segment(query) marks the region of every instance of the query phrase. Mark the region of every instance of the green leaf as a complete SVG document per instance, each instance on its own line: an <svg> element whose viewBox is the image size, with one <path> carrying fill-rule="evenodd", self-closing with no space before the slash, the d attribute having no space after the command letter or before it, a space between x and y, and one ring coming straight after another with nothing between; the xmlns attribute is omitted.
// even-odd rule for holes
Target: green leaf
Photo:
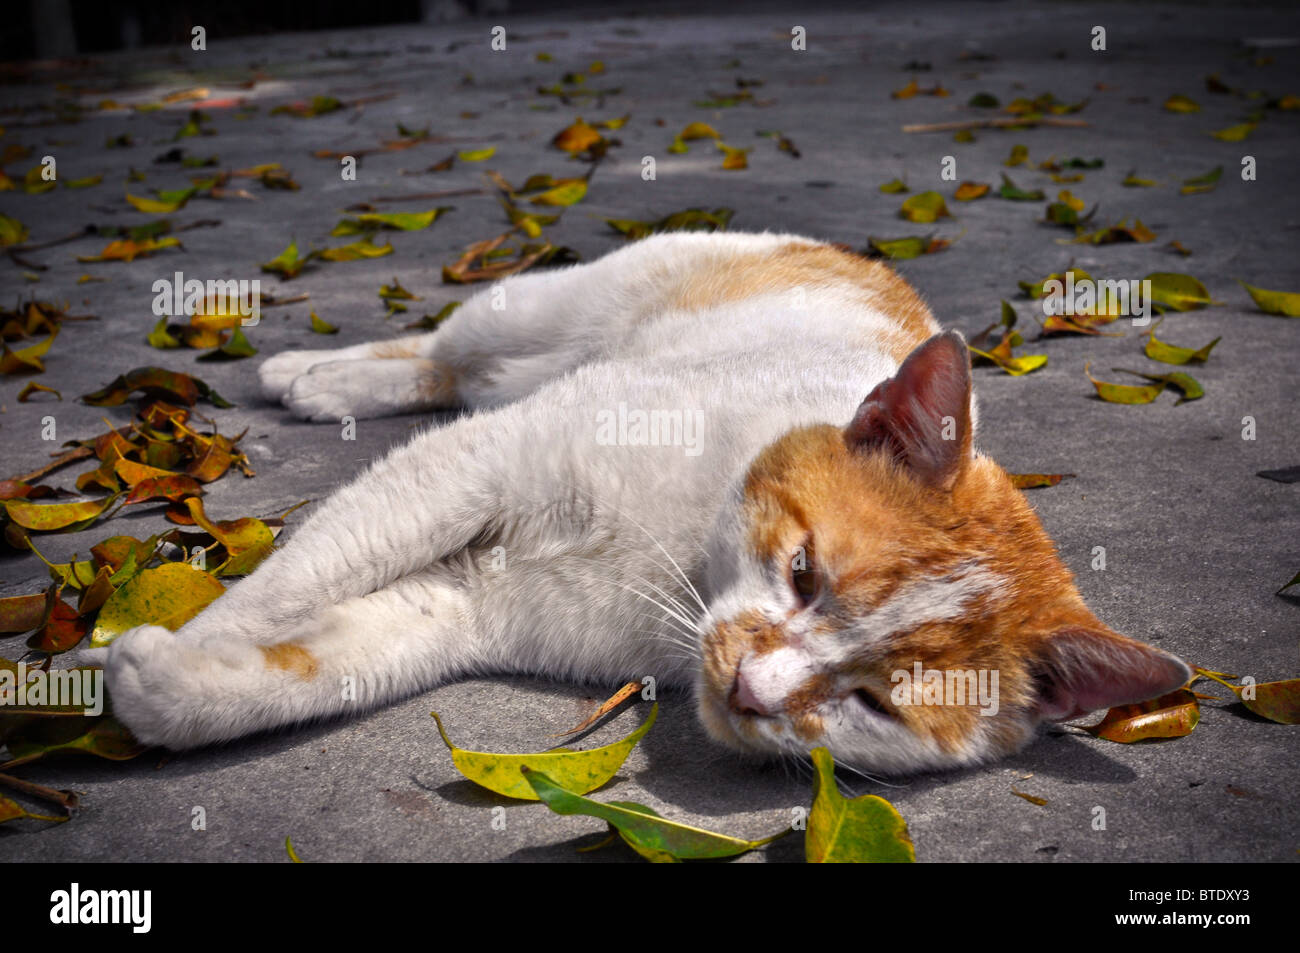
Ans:
<svg viewBox="0 0 1300 953"><path fill-rule="evenodd" d="M992 94L987 92L980 92L971 97L967 105L979 108L997 108L1000 104L998 98Z"/></svg>
<svg viewBox="0 0 1300 953"><path fill-rule="evenodd" d="M538 800L537 794L519 771L525 763L554 776L565 789L582 794L595 790L609 781L623 764L633 748L650 729L657 717L658 707L656 703L646 721L622 741L582 752L562 747L545 752L530 754L504 754L470 751L458 748L450 741L437 714L432 713L444 742L452 754L453 763L466 778L490 790L509 797L527 800Z"/></svg>
<svg viewBox="0 0 1300 953"><path fill-rule="evenodd" d="M1198 309L1214 303L1203 283L1192 276L1178 273L1151 273L1142 280L1151 282L1150 298L1153 305L1181 312Z"/></svg>
<svg viewBox="0 0 1300 953"><path fill-rule="evenodd" d="M1003 184L999 189L999 195L1005 199L1017 201L1042 201L1045 197L1043 190L1025 190L1020 188L1004 173L1002 177Z"/></svg>
<svg viewBox="0 0 1300 953"><path fill-rule="evenodd" d="M1198 194L1211 191L1215 188L1223 172L1223 166L1218 166L1204 175L1184 180L1183 184L1180 190L1180 194Z"/></svg>
<svg viewBox="0 0 1300 953"><path fill-rule="evenodd" d="M36 814L28 812L17 803L8 797L0 796L0 824L19 819L27 819L40 820L60 823L69 820L69 816L57 816Z"/></svg>
<svg viewBox="0 0 1300 953"><path fill-rule="evenodd" d="M203 361L209 361L240 359L255 355L259 352L247 339L238 325L231 329L231 336L228 341L218 347L199 356L196 360Z"/></svg>
<svg viewBox="0 0 1300 953"><path fill-rule="evenodd" d="M300 256L296 242L291 242L284 251L270 261L261 264L261 271L271 273L277 273L287 280L296 277L307 263L311 256Z"/></svg>
<svg viewBox="0 0 1300 953"><path fill-rule="evenodd" d="M890 194L902 193L909 191L907 184L901 179L897 178L879 186L879 191L883 193Z"/></svg>
<svg viewBox="0 0 1300 953"><path fill-rule="evenodd" d="M1186 96L1180 94L1176 94L1169 97L1164 104L1164 110L1172 112L1186 114L1200 111L1200 105Z"/></svg>
<svg viewBox="0 0 1300 953"><path fill-rule="evenodd" d="M931 190L916 194L903 202L899 214L910 221L920 223L932 223L941 217L951 217L942 196L939 192Z"/></svg>
<svg viewBox="0 0 1300 953"><path fill-rule="evenodd" d="M572 205L584 198L587 191L587 183L582 180L575 180L555 187L534 196L529 200L532 204L567 207Z"/></svg>
<svg viewBox="0 0 1300 953"><path fill-rule="evenodd" d="M1238 280L1247 291L1261 311L1270 314L1291 317L1300 317L1300 293L1292 292L1271 291L1249 285Z"/></svg>
<svg viewBox="0 0 1300 953"><path fill-rule="evenodd" d="M626 842L641 854L654 862L732 857L763 846L789 833L791 829L786 828L770 837L757 840L745 840L678 823L661 817L649 807L631 802L598 802L581 796L562 787L540 770L525 765L520 768L522 777L534 793L535 799L543 801L556 814L592 816L604 820L618 831Z"/></svg>
<svg viewBox="0 0 1300 953"><path fill-rule="evenodd" d="M810 863L830 863L915 862L915 852L905 821L889 802L872 794L847 800L839 793L834 776L834 760L827 748L819 747L810 752L814 770L814 801L808 817L805 844L806 859Z"/></svg>
<svg viewBox="0 0 1300 953"><path fill-rule="evenodd" d="M439 207L425 212L415 213L371 213L361 214L356 219L341 219L332 230L330 234L336 237L364 234L383 228L405 231L423 230L431 225L441 213L451 210L451 207Z"/></svg>
<svg viewBox="0 0 1300 953"><path fill-rule="evenodd" d="M1277 723L1291 725L1300 724L1300 678L1274 682L1258 683L1253 686L1253 698L1244 697L1248 686L1231 686L1244 706L1254 713Z"/></svg>
<svg viewBox="0 0 1300 953"><path fill-rule="evenodd" d="M320 318L313 309L310 313L311 330L316 333L321 334L334 334L338 333L339 329Z"/></svg>
<svg viewBox="0 0 1300 953"><path fill-rule="evenodd" d="M1090 365L1085 365L1085 373L1093 384L1100 398L1107 402L1133 405L1151 403L1164 389L1167 383L1162 381L1151 385L1121 385L1098 380L1090 374Z"/></svg>
<svg viewBox="0 0 1300 953"><path fill-rule="evenodd" d="M6 500L2 502L10 520L26 529L44 532L50 532L63 529L77 528L101 515L117 497L113 495L104 499L70 503L48 504L30 503L24 500Z"/></svg>
<svg viewBox="0 0 1300 953"><path fill-rule="evenodd" d="M483 161L495 155L496 149L493 145L482 149L472 150L465 150L458 152L458 157L463 161Z"/></svg>
<svg viewBox="0 0 1300 953"><path fill-rule="evenodd" d="M18 220L7 215L0 214L0 247L18 244L26 240L29 233L28 228Z"/></svg>
<svg viewBox="0 0 1300 953"><path fill-rule="evenodd" d="M1200 349L1194 349L1176 346L1155 338L1154 330L1148 334L1144 350L1146 356L1159 362L1176 365L1182 365L1190 363L1205 363L1213 349L1222 338L1218 337Z"/></svg>
<svg viewBox="0 0 1300 953"><path fill-rule="evenodd" d="M1153 374L1116 368L1113 371L1127 373L1157 382L1162 382L1174 387L1182 392L1175 406L1204 396L1204 390L1201 384L1188 374L1184 372L1174 372L1166 374Z"/></svg>
<svg viewBox="0 0 1300 953"><path fill-rule="evenodd" d="M147 343L158 349L169 349L181 347L181 342L167 331L168 318L164 316L158 322L147 337Z"/></svg>
<svg viewBox="0 0 1300 953"><path fill-rule="evenodd" d="M1157 183L1153 180L1136 177L1136 170L1132 170L1126 175L1121 184L1126 187L1154 187Z"/></svg>
<svg viewBox="0 0 1300 953"><path fill-rule="evenodd" d="M669 215L656 221L621 220L605 218L606 223L630 239L636 240L658 232L684 230L725 231L734 213L733 209L722 207L710 211L700 208L690 208Z"/></svg>
<svg viewBox="0 0 1300 953"><path fill-rule="evenodd" d="M1028 147L1022 144L1018 144L1013 146L1008 158L1003 163L1004 166L1012 167L1024 164L1028 158Z"/></svg>
<svg viewBox="0 0 1300 953"><path fill-rule="evenodd" d="M328 249L315 253L319 257L327 261L340 262L360 260L380 257L393 253L393 247L390 243L382 246L376 245L368 238L364 240L333 248Z"/></svg>
<svg viewBox="0 0 1300 953"><path fill-rule="evenodd" d="M1234 125L1210 133L1213 137L1222 141L1231 142L1239 142L1244 140L1256 127L1257 123L1251 122Z"/></svg>
<svg viewBox="0 0 1300 953"><path fill-rule="evenodd" d="M211 574L195 568L188 562L166 562L159 566L142 570L109 597L99 612L90 642L92 647L102 647L111 643L117 636L134 627L147 624L158 625L174 631L194 617L224 591L224 585Z"/></svg>
<svg viewBox="0 0 1300 953"><path fill-rule="evenodd" d="M1048 364L1048 355L1043 354L1035 355L1025 355L1018 357L1009 357L998 355L994 352L988 352L968 346L973 353L992 362L1012 376L1023 376Z"/></svg>
<svg viewBox="0 0 1300 953"><path fill-rule="evenodd" d="M148 749L133 738L125 727L109 715L90 718L32 718L8 735L5 740L11 759L4 767L31 762L58 752L79 752L114 761L128 760Z"/></svg>

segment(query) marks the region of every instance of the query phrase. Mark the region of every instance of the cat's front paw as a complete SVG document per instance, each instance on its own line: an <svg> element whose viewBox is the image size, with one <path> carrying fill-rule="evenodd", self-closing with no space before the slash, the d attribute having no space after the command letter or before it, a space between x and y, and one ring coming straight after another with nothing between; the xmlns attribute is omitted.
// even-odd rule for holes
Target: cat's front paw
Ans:
<svg viewBox="0 0 1300 953"><path fill-rule="evenodd" d="M115 717L142 743L181 749L235 737L247 730L241 726L239 680L240 669L258 660L248 655L257 651L250 646L230 645L217 654L202 645L179 641L174 633L160 626L148 625L132 629L116 638L102 657L111 707Z"/></svg>

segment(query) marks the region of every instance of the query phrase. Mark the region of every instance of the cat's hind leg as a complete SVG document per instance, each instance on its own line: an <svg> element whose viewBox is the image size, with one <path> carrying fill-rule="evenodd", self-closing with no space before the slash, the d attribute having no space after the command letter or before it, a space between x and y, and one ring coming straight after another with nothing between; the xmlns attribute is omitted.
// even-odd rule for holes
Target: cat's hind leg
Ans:
<svg viewBox="0 0 1300 953"><path fill-rule="evenodd" d="M104 661L114 715L142 742L178 749L225 741L258 731L369 709L431 687L456 675L485 665L466 593L436 569L409 576L378 592L325 607L282 640L267 645L250 642L237 630L213 634L196 643L155 625L137 629L108 646Z"/></svg>

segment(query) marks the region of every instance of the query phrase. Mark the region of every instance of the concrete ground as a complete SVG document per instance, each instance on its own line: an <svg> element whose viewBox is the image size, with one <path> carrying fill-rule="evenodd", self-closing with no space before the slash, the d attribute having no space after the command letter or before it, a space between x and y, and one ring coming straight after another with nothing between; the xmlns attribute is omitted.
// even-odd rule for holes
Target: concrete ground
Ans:
<svg viewBox="0 0 1300 953"><path fill-rule="evenodd" d="M239 407L215 413L223 433L242 431L257 477L228 476L209 488L208 512L222 518L275 514L304 498L319 498L423 424L413 417L361 422L355 442L340 442L337 426L303 424L258 397L255 372L262 358L286 348L343 345L400 334L401 315L386 321L377 288L394 277L417 295L410 318L467 294L438 276L468 243L499 234L505 220L492 194L380 204L386 212L455 206L428 231L392 234L396 253L381 260L323 265L269 291L311 294L310 307L342 330L334 339L310 334L306 304L269 310L249 335L260 356L225 364L195 364L193 353L148 348L153 280L171 276L251 278L292 240L322 246L344 206L381 197L479 187L485 166L511 179L582 171L548 143L570 121L632 115L582 201L547 234L592 260L623 242L600 218L656 218L688 206L734 207L733 229L784 229L863 247L869 238L935 233L956 240L949 250L900 264L943 323L973 333L997 317L999 298L1011 300L1030 329L1031 306L1015 285L1076 264L1099 276L1137 278L1161 270L1193 273L1221 305L1168 317L1159 336L1188 347L1224 338L1198 376L1206 397L1177 407L1172 391L1146 407L1101 403L1082 369L1148 368L1137 334L1029 342L1050 364L1025 378L977 370L982 447L1011 471L1078 475L1031 498L1092 608L1110 625L1210 668L1268 680L1299 676L1300 600L1273 594L1300 569L1300 487L1257 477L1256 471L1300 465L1295 389L1300 323L1259 313L1235 279L1272 289L1300 290L1295 251L1297 113L1271 110L1243 143L1210 137L1263 103L1206 91L1205 75L1272 97L1300 93L1300 19L1293 8L1092 3L950 3L818 11L806 4L739 15L505 17L507 50L491 51L488 22L288 35L104 56L77 67L32 70L0 88L0 147L22 142L36 153L6 167L12 177L52 153L62 178L104 174L102 186L37 195L0 191L0 210L28 224L37 243L88 225L145 222L121 196L129 166L148 174L129 191L185 186L183 170L151 161L169 148L189 104L153 112L87 111L76 124L47 123L54 100L145 102L195 85L259 108L205 106L217 135L180 141L189 155L219 155L223 169L281 161L303 187L294 193L248 185L257 200L194 200L172 220L221 219L221 226L182 233L185 248L129 263L78 264L104 242L94 237L24 256L49 267L30 285L15 264L0 262L6 303L26 294L69 300L101 321L65 327L37 380L64 391L64 402L15 402L23 377L0 380L0 477L28 471L48 459L39 418L53 413L61 440L91 435L131 411L86 407L73 400L133 366L155 364L199 374ZM621 846L579 855L603 824L497 798L458 777L428 715L438 710L458 744L484 750L537 751L615 688L502 677L453 683L355 720L245 740L223 748L116 764L76 758L21 768L22 777L84 793L73 821L51 829L0 827L0 853L12 860L283 860L286 834L306 861L410 860L635 861ZM845 777L847 787L884 796L906 817L921 861L1275 861L1297 859L1300 734L1228 704L1207 706L1192 736L1128 747L1057 729L1016 757L982 768L875 784ZM740 760L707 741L685 696L664 695L659 723L598 798L642 801L675 818L747 837L775 831L811 796L808 776ZM1159 235L1151 244L1063 245L1070 232L1042 224L1043 202L948 202L954 217L931 227L898 219L899 197L876 188L893 177L952 196L938 172L944 155L957 158L957 178L996 184L1004 171L1024 188L1067 189L1100 206L1095 226L1138 217ZM1086 99L1086 127L980 132L967 144L944 132L903 134L901 126L985 116L965 103L983 90L1005 101L1050 91L1067 104ZM77 534L41 538L46 555L63 560L115 532L145 536L166 526L156 508ZM729 144L753 148L746 171L724 171L707 141L678 156L665 151L675 131L695 119L714 124ZM452 139L364 157L355 183L314 151L375 149L400 123ZM535 91L599 58L607 67L585 85L619 92L567 105ZM37 591L47 576L34 556L0 556L0 596ZM314 120L268 114L274 105L322 94L371 102ZM1052 156L1105 159L1078 184L1057 186L1035 164ZM647 712L640 704L584 740L586 746L622 737ZM737 77L762 80L749 101L720 109L693 104L735 90ZM491 145L496 157L422 174L452 151ZM1224 166L1214 192L1180 196L1179 181ZM953 95L890 99L914 75L925 88L941 82ZM792 837L746 859L799 860L802 846ZM1161 109L1178 92L1203 105L1189 116ZM802 153L796 160L757 131L781 130ZM1030 166L1001 165L1016 143L1029 146ZM807 51L791 51L792 26L807 27ZM1107 51L1089 49L1094 25L1107 27ZM1130 168L1159 187L1122 188ZM1240 179L1243 155L1256 158L1257 180ZM656 180L640 178L644 155L657 158ZM135 146L106 150L105 140L125 132ZM193 807L206 809L207 831L191 830ZM1106 547L1106 571L1091 570L1094 546ZM1011 787L1048 800L1040 807L1013 795ZM506 804L504 831L492 827L496 805ZM1241 438L1246 416L1256 420L1256 440ZM7 639L0 654L17 658L22 642ZM1173 239L1194 252L1185 259L1166 248ZM50 479L69 487L77 467Z"/></svg>

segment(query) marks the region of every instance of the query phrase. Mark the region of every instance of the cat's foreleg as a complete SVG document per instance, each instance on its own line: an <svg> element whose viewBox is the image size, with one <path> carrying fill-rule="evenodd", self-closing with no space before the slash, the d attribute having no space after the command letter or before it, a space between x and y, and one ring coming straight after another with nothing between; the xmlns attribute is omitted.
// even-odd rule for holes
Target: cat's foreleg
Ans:
<svg viewBox="0 0 1300 953"><path fill-rule="evenodd" d="M297 624L283 639L269 644L250 643L236 629L195 643L157 626L141 627L111 645L107 662L109 691L115 716L142 742L180 749L229 740L257 731L372 708L433 686L453 676L483 665L482 652L466 593L434 570L409 576L380 591L330 606Z"/></svg>
<svg viewBox="0 0 1300 953"><path fill-rule="evenodd" d="M335 493L260 566L177 632L184 641L200 641L237 632L248 642L277 642L286 630L326 606L379 591L405 576L422 571L464 548L498 519L503 494L491 462L499 455L502 423L494 414L482 414L424 432L377 463Z"/></svg>

